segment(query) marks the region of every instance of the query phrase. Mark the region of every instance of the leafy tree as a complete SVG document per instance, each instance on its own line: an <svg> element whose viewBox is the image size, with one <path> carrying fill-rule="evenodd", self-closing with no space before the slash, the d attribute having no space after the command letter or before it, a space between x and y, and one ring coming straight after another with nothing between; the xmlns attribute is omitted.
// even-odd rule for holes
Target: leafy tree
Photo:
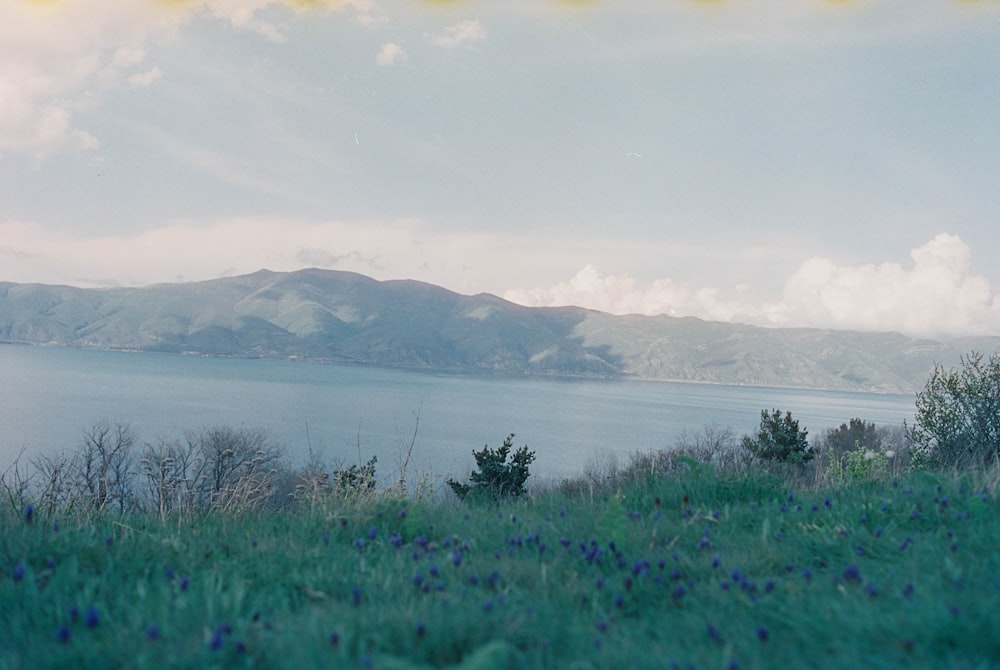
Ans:
<svg viewBox="0 0 1000 670"><path fill-rule="evenodd" d="M915 424L911 432L920 461L932 466L969 466L1000 458L1000 352L995 352L986 360L981 353L974 351L961 357L961 368L946 370L940 364L936 365L923 390L917 394Z"/></svg>
<svg viewBox="0 0 1000 670"><path fill-rule="evenodd" d="M527 445L521 447L514 451L511 460L507 462L513 448L513 432L504 441L502 446L493 450L487 445L480 451L472 451L479 470L471 473L469 485L450 479L446 482L458 497L464 499L472 493L484 493L496 500L512 497L517 497L525 493L524 484L530 475L529 466L536 456L535 452L529 451Z"/></svg>
<svg viewBox="0 0 1000 670"><path fill-rule="evenodd" d="M798 421L793 419L790 411L782 415L781 410L775 409L770 413L766 410L761 410L761 421L756 438L744 435L741 446L755 458L771 462L802 466L813 458L814 454L807 440L808 431L804 429L800 430Z"/></svg>

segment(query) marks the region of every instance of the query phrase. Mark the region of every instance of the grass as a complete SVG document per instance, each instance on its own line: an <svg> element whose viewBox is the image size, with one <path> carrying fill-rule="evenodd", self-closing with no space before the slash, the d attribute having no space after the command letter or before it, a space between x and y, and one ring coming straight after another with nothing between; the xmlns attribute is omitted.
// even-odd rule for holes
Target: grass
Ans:
<svg viewBox="0 0 1000 670"><path fill-rule="evenodd" d="M996 471L927 474L820 490L789 490L783 480L758 472L726 477L699 470L690 474L640 478L604 495L586 496L556 489L497 506L390 498L327 505L309 510L173 517L99 515L61 518L22 508L0 508L0 668L432 668L1000 668L1000 521Z"/></svg>

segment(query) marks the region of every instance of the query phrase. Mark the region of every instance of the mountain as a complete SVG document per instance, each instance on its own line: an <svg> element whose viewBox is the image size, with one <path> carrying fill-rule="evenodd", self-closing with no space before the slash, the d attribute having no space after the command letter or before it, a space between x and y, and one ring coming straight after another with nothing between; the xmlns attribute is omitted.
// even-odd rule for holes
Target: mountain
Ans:
<svg viewBox="0 0 1000 670"><path fill-rule="evenodd" d="M922 387L935 363L957 366L961 354L973 349L990 352L1000 347L1000 338L979 338L946 343L905 337L897 333L868 333L814 329L776 329L664 316L617 316L576 307L526 308L487 294L468 296L414 280L379 281L354 273L308 269L284 274L262 270L252 274L200 282L156 285L138 288L84 289L66 286L0 282L0 342L227 356L301 358L336 362L446 371L614 377L909 393Z"/></svg>

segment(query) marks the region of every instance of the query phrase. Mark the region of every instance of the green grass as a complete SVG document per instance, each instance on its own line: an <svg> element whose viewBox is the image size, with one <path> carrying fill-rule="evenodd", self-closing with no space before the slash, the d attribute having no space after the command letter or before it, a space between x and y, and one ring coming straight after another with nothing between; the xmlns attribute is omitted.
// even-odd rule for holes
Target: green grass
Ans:
<svg viewBox="0 0 1000 670"><path fill-rule="evenodd" d="M689 476L635 481L615 493L592 497L554 491L499 505L385 499L308 511L160 520L148 517L59 518L8 507L0 511L0 668L320 668L673 668L1000 668L1000 520L995 473L919 474L893 482L871 482L837 489L794 491L765 473L724 479L703 471Z"/></svg>

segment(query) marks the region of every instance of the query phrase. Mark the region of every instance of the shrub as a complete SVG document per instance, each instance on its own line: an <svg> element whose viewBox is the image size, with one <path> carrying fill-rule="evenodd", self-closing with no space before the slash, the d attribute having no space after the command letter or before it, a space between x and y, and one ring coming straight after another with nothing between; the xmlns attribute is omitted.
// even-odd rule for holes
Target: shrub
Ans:
<svg viewBox="0 0 1000 670"><path fill-rule="evenodd" d="M464 484L451 479L447 480L448 485L459 498L464 499L471 494L485 494L496 500L523 495L525 491L524 484L530 475L529 466L536 456L535 452L529 451L527 445L521 447L514 451L509 464L506 459L512 454L514 433L512 433L504 441L502 446L493 450L487 445L480 451L472 451L479 470L471 473L469 484Z"/></svg>
<svg viewBox="0 0 1000 670"><path fill-rule="evenodd" d="M743 436L742 447L755 458L765 461L803 466L815 456L807 440L808 431L804 429L800 430L798 421L793 419L790 411L782 415L781 410L775 409L770 413L762 409L760 426L756 438Z"/></svg>
<svg viewBox="0 0 1000 670"><path fill-rule="evenodd" d="M946 370L940 365L936 365L923 391L917 394L915 423L911 435L921 462L934 466L966 466L980 464L1000 458L1000 352L994 352L987 360L978 352L972 352L961 358L961 369Z"/></svg>

